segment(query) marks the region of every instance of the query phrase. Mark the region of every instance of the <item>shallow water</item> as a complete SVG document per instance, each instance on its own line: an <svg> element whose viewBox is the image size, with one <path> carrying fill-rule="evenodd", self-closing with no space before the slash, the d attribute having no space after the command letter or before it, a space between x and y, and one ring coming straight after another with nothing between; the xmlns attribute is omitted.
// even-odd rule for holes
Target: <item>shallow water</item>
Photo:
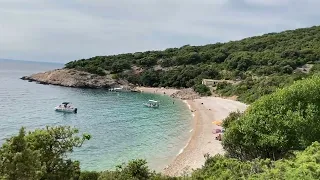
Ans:
<svg viewBox="0 0 320 180"><path fill-rule="evenodd" d="M139 158L147 159L151 168L159 170L165 167L179 152L186 144L190 135L192 116L185 103L181 101L174 100L169 97L161 95L138 93L126 93L108 92L104 90L100 90L80 89L38 84L21 80L19 78L25 75L62 67L62 65L56 64L0 61L0 120L1 124L0 129L0 142L3 143L4 139L16 134L21 126L25 126L29 130L45 127L47 125L51 126L60 125L69 125L80 129L81 132L85 132L92 135L92 139L84 144L83 147L76 149L72 156L73 159L80 160L82 169L91 170L102 170L114 168L114 166L132 159ZM78 114L66 114L53 111L54 107L64 101L71 101L78 109ZM150 99L160 100L160 109L145 108L142 104Z"/></svg>

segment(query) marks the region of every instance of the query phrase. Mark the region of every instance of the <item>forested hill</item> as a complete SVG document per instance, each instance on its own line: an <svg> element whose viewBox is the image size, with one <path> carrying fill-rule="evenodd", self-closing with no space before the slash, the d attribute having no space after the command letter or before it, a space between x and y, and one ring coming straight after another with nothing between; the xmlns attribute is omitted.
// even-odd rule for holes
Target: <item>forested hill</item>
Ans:
<svg viewBox="0 0 320 180"><path fill-rule="evenodd" d="M66 68L73 68L101 75L112 73L114 78L125 78L131 83L145 86L182 87L193 87L199 92L203 94L209 94L206 87L200 85L202 79L220 79L241 80L241 83L234 85L223 83L219 84L216 91L223 95L238 95L241 101L252 102L262 95L271 93L278 87L282 87L308 75L309 69L298 68L306 64L313 64L320 60L320 26L314 26L314 27L291 30L278 33L271 33L260 36L246 38L242 40L223 43L210 44L202 46L192 46L188 45L178 48L169 48L163 51L151 51L131 53L108 56L99 56L70 62L65 65ZM311 69L311 72L316 70L317 65Z"/></svg>

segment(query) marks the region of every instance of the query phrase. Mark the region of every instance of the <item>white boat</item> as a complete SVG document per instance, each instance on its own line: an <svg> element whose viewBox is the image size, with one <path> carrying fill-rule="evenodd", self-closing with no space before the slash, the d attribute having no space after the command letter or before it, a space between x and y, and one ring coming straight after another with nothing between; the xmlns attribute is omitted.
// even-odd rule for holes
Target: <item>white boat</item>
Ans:
<svg viewBox="0 0 320 180"><path fill-rule="evenodd" d="M144 103L145 106L153 108L158 108L159 106L159 102L154 100L149 100L148 103Z"/></svg>
<svg viewBox="0 0 320 180"><path fill-rule="evenodd" d="M63 112L73 113L77 113L77 108L73 106L70 102L63 102L63 103L56 107L55 108L56 111Z"/></svg>
<svg viewBox="0 0 320 180"><path fill-rule="evenodd" d="M120 87L121 88L114 88L109 91L122 92L124 91L124 89Z"/></svg>
<svg viewBox="0 0 320 180"><path fill-rule="evenodd" d="M130 92L131 89L129 87L125 86L120 86L118 87L114 87L109 89L109 91L118 92Z"/></svg>

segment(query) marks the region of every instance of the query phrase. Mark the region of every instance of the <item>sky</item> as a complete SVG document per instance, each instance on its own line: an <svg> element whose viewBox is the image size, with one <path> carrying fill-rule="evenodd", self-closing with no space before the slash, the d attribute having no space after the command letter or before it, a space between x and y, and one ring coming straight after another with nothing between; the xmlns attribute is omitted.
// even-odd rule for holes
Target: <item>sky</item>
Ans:
<svg viewBox="0 0 320 180"><path fill-rule="evenodd" d="M10 59L55 62L65 63L74 60L96 56L151 50L162 50L172 47L180 47L187 44L194 45L202 45L233 40L238 40L246 37L292 29L320 25L320 14L317 10L320 6L320 0L0 0L0 58Z"/></svg>

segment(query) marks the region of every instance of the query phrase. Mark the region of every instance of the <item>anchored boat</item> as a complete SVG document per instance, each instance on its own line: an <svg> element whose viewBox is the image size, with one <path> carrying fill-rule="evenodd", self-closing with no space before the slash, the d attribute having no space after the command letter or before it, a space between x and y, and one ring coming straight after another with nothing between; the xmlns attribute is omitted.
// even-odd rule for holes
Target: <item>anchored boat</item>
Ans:
<svg viewBox="0 0 320 180"><path fill-rule="evenodd" d="M77 113L77 108L73 106L70 102L63 102L63 103L56 107L55 108L56 111L63 112L73 113Z"/></svg>
<svg viewBox="0 0 320 180"><path fill-rule="evenodd" d="M146 107L157 108L159 107L159 102L154 100L149 100L148 103L144 103L144 104Z"/></svg>

